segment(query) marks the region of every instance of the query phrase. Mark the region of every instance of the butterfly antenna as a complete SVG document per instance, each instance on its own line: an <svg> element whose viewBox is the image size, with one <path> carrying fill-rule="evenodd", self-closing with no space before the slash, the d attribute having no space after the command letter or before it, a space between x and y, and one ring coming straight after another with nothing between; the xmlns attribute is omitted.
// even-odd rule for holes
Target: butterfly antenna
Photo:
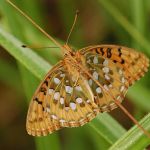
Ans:
<svg viewBox="0 0 150 150"><path fill-rule="evenodd" d="M23 48L27 48L36 49L40 49L53 48L58 48L60 47L50 46L46 46L42 47L34 46L22 45Z"/></svg>
<svg viewBox="0 0 150 150"><path fill-rule="evenodd" d="M76 12L75 16L74 21L71 28L66 41L66 45L67 45L72 32L76 23L78 17L79 11L80 10L76 10Z"/></svg>
<svg viewBox="0 0 150 150"><path fill-rule="evenodd" d="M51 36L45 31L36 23L32 20L34 19L30 19L32 18L30 17L26 14L20 9L10 0L6 0L8 3L18 11L29 21L41 32L48 38L53 42L60 48L63 49L62 45L59 43Z"/></svg>

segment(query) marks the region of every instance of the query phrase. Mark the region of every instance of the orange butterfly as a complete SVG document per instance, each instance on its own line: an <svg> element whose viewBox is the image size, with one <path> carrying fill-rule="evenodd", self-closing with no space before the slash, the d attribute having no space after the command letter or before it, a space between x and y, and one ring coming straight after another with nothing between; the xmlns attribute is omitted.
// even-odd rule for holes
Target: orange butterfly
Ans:
<svg viewBox="0 0 150 150"><path fill-rule="evenodd" d="M100 112L108 112L112 110L117 107L120 107L130 118L146 135L150 137L150 135L135 119L121 104L129 87L137 80L138 80L148 71L149 61L147 57L143 54L132 49L126 47L114 45L102 45L90 46L79 50L75 52L68 45L68 40L75 24L77 17L76 13L75 19L67 40L66 44L63 46L61 45L48 34L40 27L28 16L10 1L6 0L14 7L24 16L35 26L59 47L61 48L64 54L64 58L59 62L48 72L46 76L37 89L31 101L28 112L26 125L27 131L30 135L37 136L43 136L65 127L78 127L83 125L92 120Z"/></svg>

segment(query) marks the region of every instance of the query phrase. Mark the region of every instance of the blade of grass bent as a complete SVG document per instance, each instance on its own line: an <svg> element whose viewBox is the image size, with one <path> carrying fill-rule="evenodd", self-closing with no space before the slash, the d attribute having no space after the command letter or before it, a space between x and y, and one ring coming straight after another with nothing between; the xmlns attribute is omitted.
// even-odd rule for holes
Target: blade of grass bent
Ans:
<svg viewBox="0 0 150 150"><path fill-rule="evenodd" d="M136 126L135 126L132 128L121 137L109 150L114 150L118 149L121 150L141 150L148 146L150 143L150 139L144 135L143 135L141 130ZM148 115L143 118L140 122L141 125L148 131L150 131L150 112Z"/></svg>
<svg viewBox="0 0 150 150"><path fill-rule="evenodd" d="M3 31L1 27L0 29L0 43L10 54L22 64L37 77L41 79L48 71L51 67L50 64L45 61L35 53L31 50L27 48L28 49L25 49L20 46L23 44L11 35Z"/></svg>
<svg viewBox="0 0 150 150"><path fill-rule="evenodd" d="M117 121L114 120L111 116L106 113L101 113L103 114L100 114L96 117L98 118L93 120L93 121L89 123L89 126L93 128L96 131L107 141L109 141L110 144L112 144L118 139L126 132L124 128L122 126L118 125ZM99 132L100 130L99 129L100 127L102 131L100 132Z"/></svg>

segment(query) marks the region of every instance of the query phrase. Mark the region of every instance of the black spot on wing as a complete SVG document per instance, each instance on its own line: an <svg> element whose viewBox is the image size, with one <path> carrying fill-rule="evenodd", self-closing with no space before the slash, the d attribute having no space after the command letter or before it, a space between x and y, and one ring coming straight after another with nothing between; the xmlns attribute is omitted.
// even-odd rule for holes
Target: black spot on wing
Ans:
<svg viewBox="0 0 150 150"><path fill-rule="evenodd" d="M46 95L46 90L48 90L44 87L41 87L40 89L40 93L41 92L45 93L43 94Z"/></svg>
<svg viewBox="0 0 150 150"><path fill-rule="evenodd" d="M119 47L118 50L119 55L117 56L121 57L122 53L121 51L121 47Z"/></svg>
<svg viewBox="0 0 150 150"><path fill-rule="evenodd" d="M115 60L112 61L115 63L117 63L117 61Z"/></svg>
<svg viewBox="0 0 150 150"><path fill-rule="evenodd" d="M103 48L100 48L100 49L102 56L104 55L104 51Z"/></svg>
<svg viewBox="0 0 150 150"><path fill-rule="evenodd" d="M125 62L125 60L123 58L121 61L121 64L124 64Z"/></svg>
<svg viewBox="0 0 150 150"><path fill-rule="evenodd" d="M46 85L47 87L48 85L48 81L46 79L44 82Z"/></svg>
<svg viewBox="0 0 150 150"><path fill-rule="evenodd" d="M107 58L111 58L112 55L111 51L112 49L111 48L107 48Z"/></svg>
<svg viewBox="0 0 150 150"><path fill-rule="evenodd" d="M42 105L42 102L38 100L40 99L36 98L33 100L35 101L39 104Z"/></svg>

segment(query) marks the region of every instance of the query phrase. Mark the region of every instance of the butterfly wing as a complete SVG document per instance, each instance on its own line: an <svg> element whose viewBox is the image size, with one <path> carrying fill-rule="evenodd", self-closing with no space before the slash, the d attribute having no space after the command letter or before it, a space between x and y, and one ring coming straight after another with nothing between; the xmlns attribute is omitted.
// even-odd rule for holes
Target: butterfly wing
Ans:
<svg viewBox="0 0 150 150"><path fill-rule="evenodd" d="M79 75L79 72L69 72L65 65L64 66L63 62L59 62L47 75L35 93L31 101L28 112L27 117L27 121L26 125L27 131L30 135L37 136L39 136L46 135L55 131L63 127L76 127L81 126L88 122L89 121L94 118L99 111L98 106L94 103L94 99L93 94L88 84L88 83L83 76Z"/></svg>
<svg viewBox="0 0 150 150"><path fill-rule="evenodd" d="M100 45L98 46L92 46L79 50L80 54L84 55L85 61L85 66L93 77L88 79L89 80L89 84L91 88L95 98L95 103L100 106L99 107L101 111L109 111L117 107L117 106L114 101L114 99L119 100L121 103L124 98L128 88L131 85L142 76L143 76L145 72L146 72L149 65L149 60L142 54L126 47L109 45ZM101 86L99 86L94 82L92 78L93 78L98 81Z"/></svg>
<svg viewBox="0 0 150 150"><path fill-rule="evenodd" d="M135 81L140 79L148 70L149 64L149 59L142 53L138 52L133 49L122 46L112 45L97 45L95 46L91 46L84 48L80 50L81 54L85 54L91 52L95 54L97 54L103 57L104 58L111 60L114 63L121 68L122 68L125 75L128 80L128 81L131 86Z"/></svg>

